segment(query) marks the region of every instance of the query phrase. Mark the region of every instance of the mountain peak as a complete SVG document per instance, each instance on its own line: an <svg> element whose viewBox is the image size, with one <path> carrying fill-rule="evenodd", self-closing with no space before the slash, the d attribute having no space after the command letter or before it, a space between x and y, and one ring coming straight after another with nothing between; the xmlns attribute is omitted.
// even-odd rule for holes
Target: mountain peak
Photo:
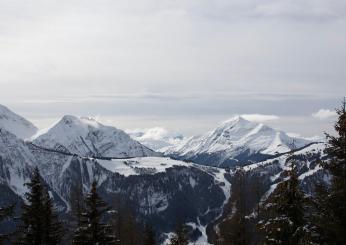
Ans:
<svg viewBox="0 0 346 245"><path fill-rule="evenodd" d="M227 120L222 122L220 125L220 127L224 127L238 125L243 126L241 125L252 124L256 124L252 122L247 120L241 116L239 115L237 115Z"/></svg>
<svg viewBox="0 0 346 245"><path fill-rule="evenodd" d="M305 146L311 142L307 140L298 138L293 138L282 132L260 123L252 122L245 119L240 116L236 116L222 123L215 129L203 135L192 137L187 141L175 148L171 149L167 153L182 159L194 160L197 162L208 165L214 165L218 166L226 163L233 164L236 162L241 162L245 165L247 161L256 161L265 159L265 157L287 152L291 150L291 144L294 139L299 147Z"/></svg>
<svg viewBox="0 0 346 245"><path fill-rule="evenodd" d="M65 115L56 123L50 128L43 130L32 138L34 144L46 148L58 150L83 156L89 156L112 157L116 158L121 157L138 157L155 155L155 153L138 142L130 138L130 136L123 131L114 127L103 125L92 118L71 116L72 115Z"/></svg>
<svg viewBox="0 0 346 245"><path fill-rule="evenodd" d="M78 128L78 127L86 129L86 128L91 127L97 128L102 127L107 127L103 125L95 119L91 117L79 117L71 115L66 115L61 118L61 120L56 124L60 124L72 126L73 125Z"/></svg>
<svg viewBox="0 0 346 245"><path fill-rule="evenodd" d="M237 122L246 121L248 121L242 117L243 116L237 115L235 116L234 116L228 119L221 123L224 124Z"/></svg>
<svg viewBox="0 0 346 245"><path fill-rule="evenodd" d="M10 109L0 104L0 128L4 128L6 130L10 132L19 138L24 139L26 139L30 137L36 133L38 129L30 122L24 118L10 110Z"/></svg>

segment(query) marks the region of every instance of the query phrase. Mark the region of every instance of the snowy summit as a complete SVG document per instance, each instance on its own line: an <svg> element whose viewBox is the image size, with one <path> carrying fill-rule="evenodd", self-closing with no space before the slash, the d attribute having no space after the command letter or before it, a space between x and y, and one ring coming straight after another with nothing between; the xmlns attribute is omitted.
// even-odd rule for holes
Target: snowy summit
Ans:
<svg viewBox="0 0 346 245"><path fill-rule="evenodd" d="M279 131L263 124L249 121L240 116L236 116L222 123L214 130L203 135L192 137L183 144L177 147L169 149L166 154L177 156L184 159L189 159L207 165L221 165L227 163L226 165L246 159L254 161L261 160L268 156L290 151L293 147L293 141L296 147L302 147L312 142L305 139L288 136L285 132Z"/></svg>
<svg viewBox="0 0 346 245"><path fill-rule="evenodd" d="M155 152L136 141L123 131L114 127L103 125L92 118L78 117L67 115L51 127L40 132L32 138L32 142L36 145L47 148L69 153L76 154L80 156L109 157L113 158L126 157L140 157L157 155Z"/></svg>
<svg viewBox="0 0 346 245"><path fill-rule="evenodd" d="M24 139L26 139L34 135L37 131L38 130L35 125L34 125L30 122L29 121L13 112L6 107L2 105L0 105L0 129L4 129L10 132L15 135L19 138Z"/></svg>

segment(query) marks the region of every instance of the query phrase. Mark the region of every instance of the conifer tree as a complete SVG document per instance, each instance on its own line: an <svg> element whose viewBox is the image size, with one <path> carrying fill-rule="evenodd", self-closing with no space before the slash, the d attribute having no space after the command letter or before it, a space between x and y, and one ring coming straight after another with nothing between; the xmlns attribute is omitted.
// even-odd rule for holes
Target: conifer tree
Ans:
<svg viewBox="0 0 346 245"><path fill-rule="evenodd" d="M246 218L245 220L246 212L246 204L245 197L246 193L245 186L245 178L246 178L244 170L240 169L237 169L233 181L232 186L234 186L232 196L233 194L233 199L235 203L235 212L231 218L224 223L221 236L222 236L222 244L243 245L247 244L247 239Z"/></svg>
<svg viewBox="0 0 346 245"><path fill-rule="evenodd" d="M97 192L97 182L93 181L91 189L85 200L85 210L82 214L81 225L76 229L73 241L74 244L88 244L92 245L97 244L116 244L117 240L114 234L112 234L112 230L110 226L101 222L105 214L109 209L106 203L100 197Z"/></svg>
<svg viewBox="0 0 346 245"><path fill-rule="evenodd" d="M136 245L142 243L144 234L142 234L142 230L139 226L135 218L133 211L127 206L123 206L122 202L119 207L119 211L116 216L112 221L114 222L115 221L114 227L118 238L119 238L120 242L121 245Z"/></svg>
<svg viewBox="0 0 346 245"><path fill-rule="evenodd" d="M38 168L36 167L31 178L30 182L25 184L29 190L25 195L26 201L23 205L23 212L21 217L23 224L20 228L20 233L22 233L22 237L20 237L19 244L31 244L35 245L46 244L58 244L62 237L62 230L61 225L53 208L52 201L47 191L43 186L41 181L41 177Z"/></svg>
<svg viewBox="0 0 346 245"><path fill-rule="evenodd" d="M43 201L43 211L42 209L43 216L43 222L44 228L43 226L44 231L43 236L43 244L51 245L55 244L58 244L61 240L63 236L63 230L61 222L58 219L57 213L53 205L52 199L51 198L47 190L45 189L44 188Z"/></svg>
<svg viewBox="0 0 346 245"><path fill-rule="evenodd" d="M1 226L1 222L13 216L14 210L15 205L8 205L10 206L2 207L0 209L0 224ZM9 239L11 235L12 234L1 234L0 232L0 244L3 244L4 241Z"/></svg>
<svg viewBox="0 0 346 245"><path fill-rule="evenodd" d="M258 226L259 230L264 236L264 244L300 244L304 238L304 227L305 223L304 216L304 204L305 200L304 195L300 189L298 176L293 165L291 169L288 173L288 180L285 181L279 184L276 189L264 204L263 218L259 221Z"/></svg>
<svg viewBox="0 0 346 245"><path fill-rule="evenodd" d="M188 245L189 243L189 239L188 241L186 226L183 224L179 222L177 225L175 232L171 238L170 239L169 245Z"/></svg>
<svg viewBox="0 0 346 245"><path fill-rule="evenodd" d="M333 244L332 241L334 239L333 232L335 224L332 218L331 220L331 204L329 203L328 192L328 188L322 183L316 183L315 190L315 194L313 198L310 198L310 209L308 219L309 217L308 224L309 230L308 234L309 241L318 244Z"/></svg>
<svg viewBox="0 0 346 245"><path fill-rule="evenodd" d="M156 245L155 233L152 226L148 224L145 225L144 240L144 245Z"/></svg>
<svg viewBox="0 0 346 245"><path fill-rule="evenodd" d="M81 225L82 215L83 212L85 207L84 206L83 194L82 187L79 185L73 185L70 192L70 200L71 212L74 218L74 223L75 221L77 227Z"/></svg>
<svg viewBox="0 0 346 245"><path fill-rule="evenodd" d="M321 239L325 241L329 244L343 244L346 240L346 98L344 98L340 109L336 110L338 117L334 127L337 134L336 136L326 134L328 140L329 146L326 151L330 158L331 159L321 164L332 176L330 188L321 193L321 190L319 197L322 201L317 211L318 215L318 221L316 224Z"/></svg>
<svg viewBox="0 0 346 245"><path fill-rule="evenodd" d="M29 192L25 193L26 203L24 203L22 208L23 212L21 218L23 223L22 230L23 238L22 236L21 242L24 244L30 244L34 245L43 243L42 236L44 232L42 210L43 212L43 187L41 183L39 171L37 167L36 167L31 178L30 182L25 184L28 188Z"/></svg>

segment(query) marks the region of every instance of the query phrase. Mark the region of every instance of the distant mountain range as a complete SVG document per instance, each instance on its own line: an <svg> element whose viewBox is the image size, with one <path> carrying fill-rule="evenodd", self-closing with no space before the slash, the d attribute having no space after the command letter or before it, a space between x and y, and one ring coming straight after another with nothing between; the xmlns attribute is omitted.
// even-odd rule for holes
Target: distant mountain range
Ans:
<svg viewBox="0 0 346 245"><path fill-rule="evenodd" d="M291 151L293 149L303 147L313 142L302 138L288 136L285 132L276 130L263 124L259 123L251 122L239 116L237 116L222 123L215 129L202 135L192 137L182 144L168 148L164 154L180 159L189 160L200 164L223 167L229 167L241 165L245 165L265 160L279 154Z"/></svg>
<svg viewBox="0 0 346 245"><path fill-rule="evenodd" d="M217 224L222 218L223 209L232 195L231 185L234 172L227 169L212 166L228 166L246 165L245 170L253 174L260 173L267 189L262 193L263 197L275 189L276 185L284 179L284 172L289 166L293 154L299 161L299 179L307 192L311 192L311 181L316 178L323 180L328 179L316 163L326 157L323 152L325 145L321 143L314 143L305 139L290 137L286 134L261 124L250 122L239 116L223 123L213 131L203 135L190 138L184 142L182 136L165 133L154 140L172 142L159 149L167 149L160 153L149 148L149 143L153 144L149 136L154 134L131 133L132 138L125 132L116 128L103 125L93 119L65 116L51 127L40 131L30 122L1 105L0 108L0 206L16 202L20 205L27 190L23 184L28 181L34 167L38 167L59 211L67 215L70 211L70 193L72 186L80 185L86 193L93 179L98 181L100 195L111 204L114 197L121 198L129 207L135 211L138 218L150 222L161 235L161 242L165 239L167 234L173 231L178 220L183 220L189 225L189 233L192 240L207 245L209 235L216 231ZM291 152L293 140L299 149ZM180 145L175 145L174 137ZM164 146L158 142L157 146ZM134 139L139 139L141 143Z"/></svg>

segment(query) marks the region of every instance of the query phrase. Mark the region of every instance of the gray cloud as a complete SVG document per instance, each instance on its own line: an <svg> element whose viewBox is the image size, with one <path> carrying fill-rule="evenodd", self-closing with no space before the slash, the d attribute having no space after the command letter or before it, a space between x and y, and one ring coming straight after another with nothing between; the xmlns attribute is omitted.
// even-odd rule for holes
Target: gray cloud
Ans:
<svg viewBox="0 0 346 245"><path fill-rule="evenodd" d="M312 114L312 117L322 120L323 120L334 118L334 120L337 116L337 114L335 110L323 109L321 109L316 112Z"/></svg>
<svg viewBox="0 0 346 245"><path fill-rule="evenodd" d="M346 2L342 0L213 0L176 0L91 1L73 0L68 1L40 0L24 1L14 0L0 0L0 103L12 106L29 118L56 118L62 114L97 114L124 120L129 124L136 119L137 127L142 127L140 118L146 118L149 127L162 125L150 125L150 120L169 124L168 119L179 117L185 120L175 120L175 128L186 127L186 131L192 130L184 122L196 118L205 122L198 122L202 130L219 120L224 120L234 114L263 114L280 116L279 125L284 125L282 117L306 117L321 108L334 108L346 90L344 65L346 61ZM312 133L323 130L326 125L319 122L314 127L305 125ZM306 132L298 119L293 126L284 126L302 133Z"/></svg>

